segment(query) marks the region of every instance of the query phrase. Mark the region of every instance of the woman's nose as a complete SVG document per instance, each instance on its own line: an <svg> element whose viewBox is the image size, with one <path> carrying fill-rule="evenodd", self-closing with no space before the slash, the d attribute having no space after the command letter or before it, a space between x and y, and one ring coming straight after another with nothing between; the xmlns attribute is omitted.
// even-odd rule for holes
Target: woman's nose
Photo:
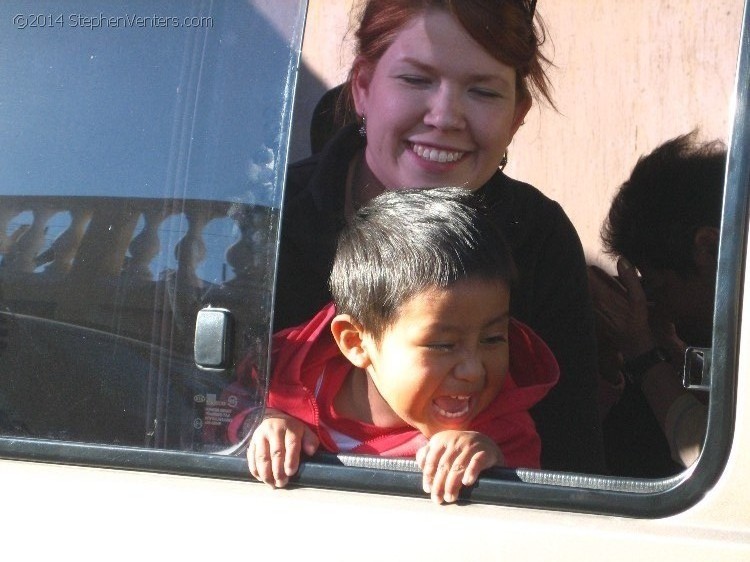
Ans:
<svg viewBox="0 0 750 562"><path fill-rule="evenodd" d="M460 93L451 87L441 85L430 99L429 107L424 120L426 124L441 129L461 129L465 124L465 117L462 99Z"/></svg>

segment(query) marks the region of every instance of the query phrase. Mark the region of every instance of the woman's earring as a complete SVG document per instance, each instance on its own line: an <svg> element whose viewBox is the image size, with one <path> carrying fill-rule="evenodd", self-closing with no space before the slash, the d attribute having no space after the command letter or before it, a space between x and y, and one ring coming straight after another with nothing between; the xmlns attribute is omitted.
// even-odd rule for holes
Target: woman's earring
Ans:
<svg viewBox="0 0 750 562"><path fill-rule="evenodd" d="M366 119L364 115L362 115L361 120L360 126L358 130L360 136L364 138L366 138L367 134L366 125Z"/></svg>
<svg viewBox="0 0 750 562"><path fill-rule="evenodd" d="M508 162L508 153L507 149L506 149L499 165L499 171L503 171L506 166Z"/></svg>

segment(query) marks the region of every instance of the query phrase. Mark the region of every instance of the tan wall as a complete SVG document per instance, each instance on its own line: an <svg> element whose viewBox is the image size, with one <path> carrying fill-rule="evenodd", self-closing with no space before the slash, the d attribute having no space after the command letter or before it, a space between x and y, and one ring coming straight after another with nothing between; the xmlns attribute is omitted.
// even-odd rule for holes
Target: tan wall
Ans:
<svg viewBox="0 0 750 562"><path fill-rule="evenodd" d="M665 140L699 127L703 138L729 139L730 113L742 13L742 0L711 2L697 0L540 0L538 9L548 27L549 39L544 49L556 66L549 71L559 112L535 105L510 147L510 162L506 170L511 176L531 183L563 205L579 232L590 261L601 259L599 230L614 191L626 179L636 159ZM348 25L351 0L310 0L302 62L308 75L300 78L301 86L309 86L299 95L296 116L301 123L292 157L301 156L308 150L306 139L310 113L323 88L344 80L351 56L344 38Z"/></svg>

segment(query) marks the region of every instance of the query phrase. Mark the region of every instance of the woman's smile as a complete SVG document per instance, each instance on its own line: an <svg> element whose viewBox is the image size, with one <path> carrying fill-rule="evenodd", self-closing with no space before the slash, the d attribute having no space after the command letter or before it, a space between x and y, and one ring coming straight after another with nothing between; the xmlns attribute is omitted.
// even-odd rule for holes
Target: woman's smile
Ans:
<svg viewBox="0 0 750 562"><path fill-rule="evenodd" d="M453 151L435 148L420 144L412 144L412 151L421 158L428 161L444 163L449 162L456 162L463 158L465 151Z"/></svg>

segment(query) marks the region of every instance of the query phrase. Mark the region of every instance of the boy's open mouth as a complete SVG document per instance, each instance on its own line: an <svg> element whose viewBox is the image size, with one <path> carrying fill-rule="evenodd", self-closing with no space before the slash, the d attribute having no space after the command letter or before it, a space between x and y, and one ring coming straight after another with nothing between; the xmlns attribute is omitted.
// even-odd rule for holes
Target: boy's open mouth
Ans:
<svg viewBox="0 0 750 562"><path fill-rule="evenodd" d="M470 395L452 395L450 396L442 396L433 400L433 403L439 415L448 418L459 418L466 415L469 411L470 407Z"/></svg>

